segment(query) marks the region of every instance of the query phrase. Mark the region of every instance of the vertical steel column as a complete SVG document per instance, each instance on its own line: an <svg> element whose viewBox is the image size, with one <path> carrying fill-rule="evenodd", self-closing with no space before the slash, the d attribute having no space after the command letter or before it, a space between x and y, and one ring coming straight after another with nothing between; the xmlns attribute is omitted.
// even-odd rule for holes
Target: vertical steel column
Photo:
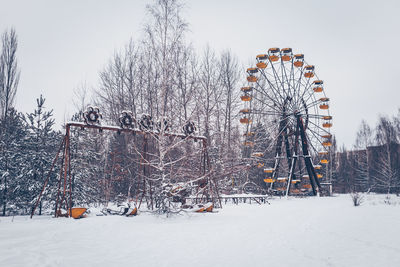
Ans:
<svg viewBox="0 0 400 267"><path fill-rule="evenodd" d="M302 144L303 154L307 171L309 175L309 177L313 192L314 195L318 195L320 188L321 187L319 182L314 168L311 159L311 155L309 155L307 138L305 132L303 121L301 117L298 117L300 129L300 135L302 140Z"/></svg>
<svg viewBox="0 0 400 267"><path fill-rule="evenodd" d="M291 182L293 178L294 174L294 172L297 160L298 160L298 149L299 135L299 131L300 125L299 127L300 119L299 121L300 116L298 115L296 115L297 119L296 125L295 140L294 149L292 159L290 166L290 169L288 178L288 182L286 192L286 197L287 195L288 197L291 186Z"/></svg>

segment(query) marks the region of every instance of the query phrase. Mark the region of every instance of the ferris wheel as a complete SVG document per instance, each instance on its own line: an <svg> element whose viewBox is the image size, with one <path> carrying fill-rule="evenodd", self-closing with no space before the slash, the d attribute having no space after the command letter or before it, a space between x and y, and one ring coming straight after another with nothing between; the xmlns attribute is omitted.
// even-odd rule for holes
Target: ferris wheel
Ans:
<svg viewBox="0 0 400 267"><path fill-rule="evenodd" d="M317 77L314 65L309 65L305 62L303 54L293 54L292 48L270 48L267 54L256 55L256 67L247 68L247 86L241 88L242 94L241 99L244 103L244 108L240 110L241 116L240 121L244 126L244 149L248 158L255 162L255 166L262 168L268 190L282 194L318 194L321 189L321 184L329 184L328 174L329 157L332 144L332 136L330 132L332 125L332 117L329 111L329 99L325 94L324 82Z"/></svg>

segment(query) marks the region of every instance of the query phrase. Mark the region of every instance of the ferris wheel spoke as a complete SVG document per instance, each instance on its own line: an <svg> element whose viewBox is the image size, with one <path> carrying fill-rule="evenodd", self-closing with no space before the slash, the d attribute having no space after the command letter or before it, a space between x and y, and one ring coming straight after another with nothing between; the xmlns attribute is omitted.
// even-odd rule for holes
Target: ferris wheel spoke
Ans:
<svg viewBox="0 0 400 267"><path fill-rule="evenodd" d="M271 89L274 93L274 95L277 100L281 100L285 98L284 97L281 93L281 90L278 89L282 87L282 84L280 80L277 76L275 72L275 69L272 63L270 69L273 70L273 74L269 74L273 80L269 79L267 74L263 70L262 74L267 81L271 88Z"/></svg>
<svg viewBox="0 0 400 267"><path fill-rule="evenodd" d="M271 102L276 103L276 99L277 99L275 95L275 98L271 97L266 91L264 88L265 87L263 87L258 84L257 84L261 90L260 90L256 87L254 87L254 90L262 95L266 96Z"/></svg>
<svg viewBox="0 0 400 267"><path fill-rule="evenodd" d="M253 114L266 115L270 115L274 116L274 115L278 116L282 114L281 112L266 111L258 110L254 110L254 109L250 112Z"/></svg>
<svg viewBox="0 0 400 267"><path fill-rule="evenodd" d="M257 97L253 97L254 99L258 101L262 104L266 106L272 110L273 110L279 113L280 112L282 112L278 109L278 105L274 106L275 105L271 105ZM276 104L275 102L272 103Z"/></svg>
<svg viewBox="0 0 400 267"><path fill-rule="evenodd" d="M320 138L320 136L316 135L318 134L313 131L310 131L310 133L315 137L315 141L316 139L318 143L323 147L324 147L323 144L323 143ZM310 143L312 147L313 145L314 151L318 152L318 150L316 149L312 143L311 141Z"/></svg>
<svg viewBox="0 0 400 267"><path fill-rule="evenodd" d="M294 59L293 57L292 60L292 61L290 73L290 81L292 82L292 86L293 92L291 95L292 99L294 96L295 90L295 67L293 63ZM298 69L296 70L297 72L298 70Z"/></svg>
<svg viewBox="0 0 400 267"><path fill-rule="evenodd" d="M306 104L307 105L302 107L305 109L309 109L315 107L319 106L317 105L321 103L321 101L317 100L316 100L310 103Z"/></svg>
<svg viewBox="0 0 400 267"><path fill-rule="evenodd" d="M278 101L279 102L280 99L282 99L282 97L278 90L277 89L270 80L265 73L263 69L261 72L262 75L268 83L272 92L273 92L275 101ZM263 92L269 96L266 91ZM279 104L283 104L281 103L279 103ZM258 82L257 83L258 85Z"/></svg>
<svg viewBox="0 0 400 267"><path fill-rule="evenodd" d="M293 97L296 100L294 101L298 101L298 93L301 87L302 83L303 72L304 70L302 66L296 74L297 76L298 74L298 78L294 77L296 76L293 77L295 82L294 87L294 92L295 90Z"/></svg>
<svg viewBox="0 0 400 267"><path fill-rule="evenodd" d="M312 114L308 114L308 117L313 119L322 120L329 120L331 119L327 119L332 117L330 115L326 115Z"/></svg>
<svg viewBox="0 0 400 267"><path fill-rule="evenodd" d="M306 89L308 85L307 83L305 84L302 83L298 85L300 87L295 91L297 92L296 97L296 101L298 102L303 101L301 102L305 101L304 99L304 95L307 91L307 89ZM299 89L302 88L301 90Z"/></svg>
<svg viewBox="0 0 400 267"><path fill-rule="evenodd" d="M290 64L291 68L289 75L289 77L288 78L287 71L284 61L281 61L282 76L285 77L285 81L288 87L288 90L287 97L293 98L292 91L295 91L290 87L292 86L290 82L291 76L290 76L293 69L293 56Z"/></svg>
<svg viewBox="0 0 400 267"><path fill-rule="evenodd" d="M310 148L312 149L309 149L309 155L312 156L311 154L313 153L310 151L314 151L314 155L315 157L318 151L315 147L313 143L311 142L309 142ZM311 161L312 163L312 158L310 159ZM308 135L307 138L308 140Z"/></svg>
<svg viewBox="0 0 400 267"><path fill-rule="evenodd" d="M282 87L284 91L286 94L286 98L290 97L290 84L289 84L286 72L285 64L283 60L281 60L280 68L282 80ZM286 90L285 87L285 86L287 86Z"/></svg>
<svg viewBox="0 0 400 267"><path fill-rule="evenodd" d="M284 99L288 96L287 95L283 81L280 79L276 69L275 68L273 63L271 61L271 68L273 72L274 77L278 84L280 84L280 87L283 91L286 96L283 96L278 89L278 91L277 91L280 96Z"/></svg>
<svg viewBox="0 0 400 267"><path fill-rule="evenodd" d="M327 130L323 128L311 121L309 121L311 124L320 130L325 134L330 134L330 131Z"/></svg>
<svg viewBox="0 0 400 267"><path fill-rule="evenodd" d="M310 83L311 79L312 78L308 78L302 77L303 79L307 79L306 80L303 93L301 97L302 98L304 98L304 96L307 92L311 92L312 91L311 88L312 83ZM316 76L315 73L314 75Z"/></svg>

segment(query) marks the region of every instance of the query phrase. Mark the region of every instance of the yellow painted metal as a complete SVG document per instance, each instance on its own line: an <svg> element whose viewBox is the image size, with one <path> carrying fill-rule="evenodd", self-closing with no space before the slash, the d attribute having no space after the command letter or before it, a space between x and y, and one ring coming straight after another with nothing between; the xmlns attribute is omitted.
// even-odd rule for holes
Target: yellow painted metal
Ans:
<svg viewBox="0 0 400 267"><path fill-rule="evenodd" d="M250 82L257 82L258 78L255 76L251 75L247 77L247 81Z"/></svg>
<svg viewBox="0 0 400 267"><path fill-rule="evenodd" d="M86 212L87 208L84 208L80 207L78 208L73 208L72 207L70 216L74 218L74 219L78 219L82 217L82 215ZM69 215L69 211L68 209L68 213Z"/></svg>
<svg viewBox="0 0 400 267"><path fill-rule="evenodd" d="M254 145L254 143L250 141L246 141L242 144L245 146L253 147Z"/></svg>
<svg viewBox="0 0 400 267"><path fill-rule="evenodd" d="M304 77L309 78L310 78L314 77L314 73L310 71L311 72L306 72L304 73Z"/></svg>
<svg viewBox="0 0 400 267"><path fill-rule="evenodd" d="M332 127L332 123L323 123L322 127L323 126L325 128L331 128Z"/></svg>
<svg viewBox="0 0 400 267"><path fill-rule="evenodd" d="M251 154L253 155L251 156L256 157L263 157L264 154L261 152L255 152Z"/></svg>
<svg viewBox="0 0 400 267"><path fill-rule="evenodd" d="M270 61L275 62L279 60L279 56L275 55L270 55L269 57Z"/></svg>
<svg viewBox="0 0 400 267"><path fill-rule="evenodd" d="M245 124L250 124L253 122L248 118L241 118L240 121L240 123Z"/></svg>
<svg viewBox="0 0 400 267"><path fill-rule="evenodd" d="M281 54L282 52L281 59L283 61L290 61L292 58L292 49L290 48L285 48L281 49Z"/></svg>
<svg viewBox="0 0 400 267"><path fill-rule="evenodd" d="M304 64L304 62L302 61L295 61L293 64L294 66L298 68L303 66Z"/></svg>
<svg viewBox="0 0 400 267"><path fill-rule="evenodd" d="M314 169L318 170L322 169L322 166L320 165L314 165Z"/></svg>
<svg viewBox="0 0 400 267"><path fill-rule="evenodd" d="M259 62L255 65L260 69L265 69L267 67L267 63L265 62Z"/></svg>
<svg viewBox="0 0 400 267"><path fill-rule="evenodd" d="M314 88L313 86L313 91L318 93L323 91L323 87L319 86L315 86Z"/></svg>
<svg viewBox="0 0 400 267"><path fill-rule="evenodd" d="M329 162L329 160L325 159L321 159L320 162L322 164L328 164Z"/></svg>
<svg viewBox="0 0 400 267"><path fill-rule="evenodd" d="M205 207L200 207L194 211L200 213L205 211Z"/></svg>
<svg viewBox="0 0 400 267"><path fill-rule="evenodd" d="M318 106L320 107L319 108L323 110L329 109L329 105L327 104L322 104Z"/></svg>
<svg viewBox="0 0 400 267"><path fill-rule="evenodd" d="M322 145L326 147L332 146L332 143L328 141L329 142L323 142Z"/></svg>
<svg viewBox="0 0 400 267"><path fill-rule="evenodd" d="M207 212L212 212L213 210L213 204L209 205L205 210Z"/></svg>
<svg viewBox="0 0 400 267"><path fill-rule="evenodd" d="M292 188L291 193L295 194L299 194L302 192L298 189L293 189Z"/></svg>
<svg viewBox="0 0 400 267"><path fill-rule="evenodd" d="M264 168L264 173L273 173L274 169L272 168L266 168L265 170Z"/></svg>
<svg viewBox="0 0 400 267"><path fill-rule="evenodd" d="M136 207L127 215L130 216L136 216L137 214L137 208Z"/></svg>
<svg viewBox="0 0 400 267"><path fill-rule="evenodd" d="M249 101L253 98L251 96L247 95L243 95L242 97L241 95L241 100L244 101Z"/></svg>

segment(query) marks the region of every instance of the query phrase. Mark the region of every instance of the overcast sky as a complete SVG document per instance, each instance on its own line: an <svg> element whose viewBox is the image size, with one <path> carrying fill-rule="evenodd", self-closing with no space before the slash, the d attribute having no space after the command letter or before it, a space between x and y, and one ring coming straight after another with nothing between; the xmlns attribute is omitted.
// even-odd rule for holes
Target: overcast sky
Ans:
<svg viewBox="0 0 400 267"><path fill-rule="evenodd" d="M379 114L395 115L400 105L400 87L398 83L400 72L400 33L400 1L372 1L368 0L360 1L316 1L217 0L187 0L184 15L191 29L187 37L197 49L201 49L207 44L219 51L228 48L239 57L244 70L254 64L256 54L264 53L271 47L292 47L295 53L304 53L307 62L316 66L317 75L324 80L327 96L331 98L331 113L334 117L333 133L337 136L338 142L350 148L354 141L356 131L362 118L374 125ZM18 110L25 112L33 111L37 97L42 93L47 99L47 107L53 108L56 120L59 125L74 112L72 103L73 89L84 83L94 87L98 84L98 73L115 51L121 49L131 38L138 39L141 34L145 17L145 5L153 1L135 0L71 0L67 1L47 0L0 0L0 33L11 26L16 28L19 39L18 59L21 70L21 76L16 103Z"/></svg>

